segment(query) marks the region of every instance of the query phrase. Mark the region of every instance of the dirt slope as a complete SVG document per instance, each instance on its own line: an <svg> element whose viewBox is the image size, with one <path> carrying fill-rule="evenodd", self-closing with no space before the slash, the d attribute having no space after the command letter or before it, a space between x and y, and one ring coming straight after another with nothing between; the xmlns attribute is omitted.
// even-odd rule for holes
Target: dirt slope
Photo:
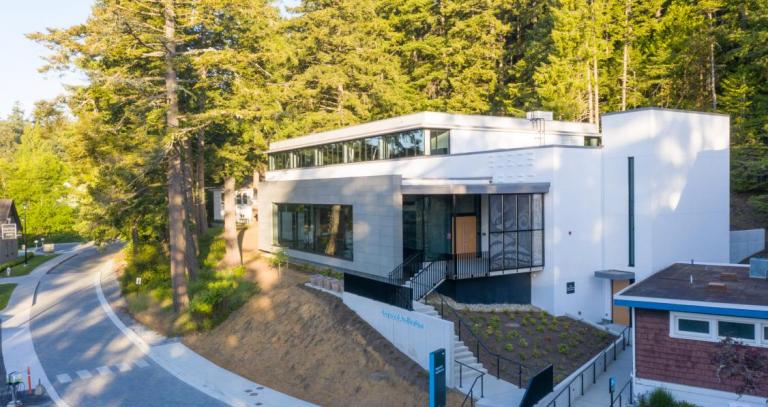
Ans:
<svg viewBox="0 0 768 407"><path fill-rule="evenodd" d="M326 406L424 406L428 404L428 380L426 372L400 352L335 297L303 286L310 276L296 271L284 271L280 275L258 260L252 260L248 267L263 291L211 332L185 337L184 342L196 351L220 365L254 381L303 399ZM457 394L450 394L450 405L460 405L460 399Z"/></svg>

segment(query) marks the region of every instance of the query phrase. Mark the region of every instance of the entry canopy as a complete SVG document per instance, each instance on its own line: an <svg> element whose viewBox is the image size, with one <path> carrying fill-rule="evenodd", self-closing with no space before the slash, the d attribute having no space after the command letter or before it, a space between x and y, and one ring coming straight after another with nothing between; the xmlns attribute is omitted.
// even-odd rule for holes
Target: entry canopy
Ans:
<svg viewBox="0 0 768 407"><path fill-rule="evenodd" d="M504 194L527 193L545 193L549 192L550 185L548 182L536 183L490 183L474 182L463 180L465 182L456 182L453 180L440 180L443 182L426 182L422 183L409 180L404 180L402 187L402 193L408 195L451 195L474 194Z"/></svg>
<svg viewBox="0 0 768 407"><path fill-rule="evenodd" d="M594 272L595 277L607 279L612 280L635 280L635 272L626 271L611 269L606 270L599 270Z"/></svg>

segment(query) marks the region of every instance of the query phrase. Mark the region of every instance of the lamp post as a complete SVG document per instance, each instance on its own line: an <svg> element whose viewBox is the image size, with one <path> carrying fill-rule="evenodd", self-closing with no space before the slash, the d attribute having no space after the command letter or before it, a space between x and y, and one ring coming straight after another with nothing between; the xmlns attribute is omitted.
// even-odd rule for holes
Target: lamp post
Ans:
<svg viewBox="0 0 768 407"><path fill-rule="evenodd" d="M27 250L27 216L28 202L23 203L24 215L24 222L22 230L24 241L24 265L26 266L28 261Z"/></svg>

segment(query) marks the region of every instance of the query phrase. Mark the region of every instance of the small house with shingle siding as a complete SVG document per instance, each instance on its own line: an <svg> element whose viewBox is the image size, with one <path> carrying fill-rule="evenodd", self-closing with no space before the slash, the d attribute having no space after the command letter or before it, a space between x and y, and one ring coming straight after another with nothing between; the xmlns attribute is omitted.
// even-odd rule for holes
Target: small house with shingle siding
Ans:
<svg viewBox="0 0 768 407"><path fill-rule="evenodd" d="M632 316L634 335L634 390L637 395L645 394L657 388L665 388L677 399L687 401L703 407L728 406L737 407L763 407L768 405L768 375L760 374L753 388L746 390L743 376L726 374L728 369L720 366L720 342L725 338L731 338L746 357L756 360L768 360L768 281L764 273L753 272L749 266L737 265L689 264L677 263L618 293L614 298L614 304L630 308Z"/></svg>
<svg viewBox="0 0 768 407"><path fill-rule="evenodd" d="M0 199L0 224L15 224L18 232L20 232L22 225L15 206L13 200L7 199ZM0 264L14 260L18 255L18 239L3 239L0 235Z"/></svg>

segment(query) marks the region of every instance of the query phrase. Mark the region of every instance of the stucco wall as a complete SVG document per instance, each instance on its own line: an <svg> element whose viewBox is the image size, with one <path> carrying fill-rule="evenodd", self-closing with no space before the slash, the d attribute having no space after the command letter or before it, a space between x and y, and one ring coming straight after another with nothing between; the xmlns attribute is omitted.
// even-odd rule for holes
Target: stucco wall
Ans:
<svg viewBox="0 0 768 407"><path fill-rule="evenodd" d="M353 206L353 260L351 261L299 251L286 249L289 256L325 265L373 274L386 275L396 266L402 262L402 207L401 180L399 176L377 176L369 177L341 178L297 181L261 182L258 202L259 214L259 250L273 252L280 249L273 245L273 203L336 204L349 205Z"/></svg>
<svg viewBox="0 0 768 407"><path fill-rule="evenodd" d="M657 109L642 109L623 113L605 115L602 120L603 126L604 241L605 267L635 271L638 281L675 262L684 261L727 263L729 259L730 180L729 173L729 117L724 115ZM627 159L635 156L635 268L628 268L628 194Z"/></svg>

